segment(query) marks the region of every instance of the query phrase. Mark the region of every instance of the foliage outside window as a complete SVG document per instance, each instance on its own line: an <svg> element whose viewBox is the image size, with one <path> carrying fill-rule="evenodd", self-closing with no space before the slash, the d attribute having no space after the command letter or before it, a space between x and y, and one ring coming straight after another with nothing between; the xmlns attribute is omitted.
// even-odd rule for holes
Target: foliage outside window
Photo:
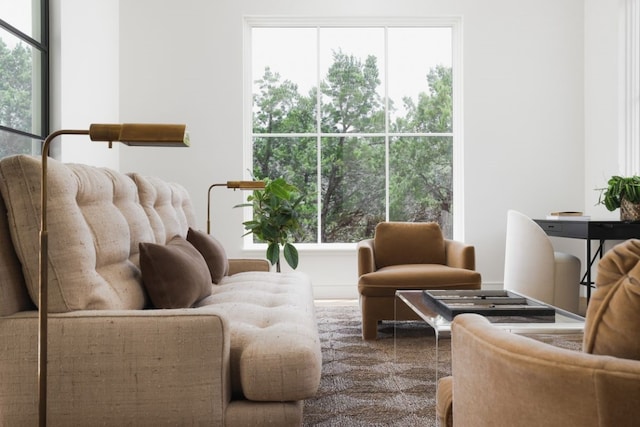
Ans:
<svg viewBox="0 0 640 427"><path fill-rule="evenodd" d="M48 131L48 19L47 12L49 3L45 0L13 1L0 3L0 158L15 154L40 154L41 143Z"/></svg>
<svg viewBox="0 0 640 427"><path fill-rule="evenodd" d="M257 178L285 178L303 192L306 202L301 213L301 229L296 237L297 243L335 243L354 242L372 236L376 224L382 221L437 221L448 237L452 236L453 190L453 126L452 27L391 27L387 26L345 27L263 26L253 23L250 32L252 51L252 173Z"/></svg>

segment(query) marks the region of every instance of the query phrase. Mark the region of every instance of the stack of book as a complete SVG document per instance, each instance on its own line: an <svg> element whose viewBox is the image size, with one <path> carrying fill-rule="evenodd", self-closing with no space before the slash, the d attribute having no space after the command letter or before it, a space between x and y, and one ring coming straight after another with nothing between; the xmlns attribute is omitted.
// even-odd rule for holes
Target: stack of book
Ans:
<svg viewBox="0 0 640 427"><path fill-rule="evenodd" d="M584 212L574 211L563 211L559 212L553 212L547 215L546 219L551 220L566 220L585 221L589 220L590 216L582 214Z"/></svg>

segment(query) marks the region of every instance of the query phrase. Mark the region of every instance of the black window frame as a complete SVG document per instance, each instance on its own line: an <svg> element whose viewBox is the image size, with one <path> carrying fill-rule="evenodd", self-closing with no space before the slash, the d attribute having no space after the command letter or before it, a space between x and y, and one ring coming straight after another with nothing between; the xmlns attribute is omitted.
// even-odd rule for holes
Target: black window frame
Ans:
<svg viewBox="0 0 640 427"><path fill-rule="evenodd" d="M42 55L41 71L40 76L41 81L40 118L41 122L40 129L40 134L35 134L18 129L13 128L0 124L0 131L6 132L42 141L46 138L50 131L50 72L49 17L49 0L40 0L40 32L42 41L37 40L23 32L0 17L0 28L6 31L33 48L37 49Z"/></svg>

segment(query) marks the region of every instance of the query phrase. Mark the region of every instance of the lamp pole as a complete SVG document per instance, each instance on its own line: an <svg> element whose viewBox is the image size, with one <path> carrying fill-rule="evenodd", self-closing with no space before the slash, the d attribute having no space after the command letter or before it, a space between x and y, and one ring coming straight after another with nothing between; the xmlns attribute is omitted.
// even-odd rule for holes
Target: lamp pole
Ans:
<svg viewBox="0 0 640 427"><path fill-rule="evenodd" d="M41 214L39 272L39 290L38 305L39 309L38 322L39 327L38 332L38 387L39 405L38 409L39 419L39 426L46 427L47 401L47 371L48 301L48 243L47 220L47 162L50 144L57 137L61 135L89 135L89 130L59 130L50 134L45 140L42 146L41 193Z"/></svg>
<svg viewBox="0 0 640 427"><path fill-rule="evenodd" d="M61 130L55 131L48 135L42 145L41 178L41 209L39 266L38 325L38 418L40 427L45 427L47 423L47 394L48 326L48 242L47 219L47 163L50 143L57 137L61 135L89 135L92 141L108 142L111 149L112 142L119 142L129 145L164 146L189 146L189 138L185 125L163 124L137 124L92 124L88 130Z"/></svg>

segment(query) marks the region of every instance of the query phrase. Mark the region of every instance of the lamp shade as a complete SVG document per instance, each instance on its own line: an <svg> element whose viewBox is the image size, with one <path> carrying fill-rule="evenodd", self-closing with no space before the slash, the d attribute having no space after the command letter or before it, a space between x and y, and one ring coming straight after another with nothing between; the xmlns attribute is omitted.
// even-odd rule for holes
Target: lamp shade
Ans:
<svg viewBox="0 0 640 427"><path fill-rule="evenodd" d="M156 124L127 123L123 124L91 124L89 134L91 141L97 141L120 142L126 145L135 146L161 146L166 147L171 146L182 147L190 145L189 135L184 124Z"/></svg>
<svg viewBox="0 0 640 427"><path fill-rule="evenodd" d="M227 188L238 189L265 189L265 181L227 181L226 186Z"/></svg>

